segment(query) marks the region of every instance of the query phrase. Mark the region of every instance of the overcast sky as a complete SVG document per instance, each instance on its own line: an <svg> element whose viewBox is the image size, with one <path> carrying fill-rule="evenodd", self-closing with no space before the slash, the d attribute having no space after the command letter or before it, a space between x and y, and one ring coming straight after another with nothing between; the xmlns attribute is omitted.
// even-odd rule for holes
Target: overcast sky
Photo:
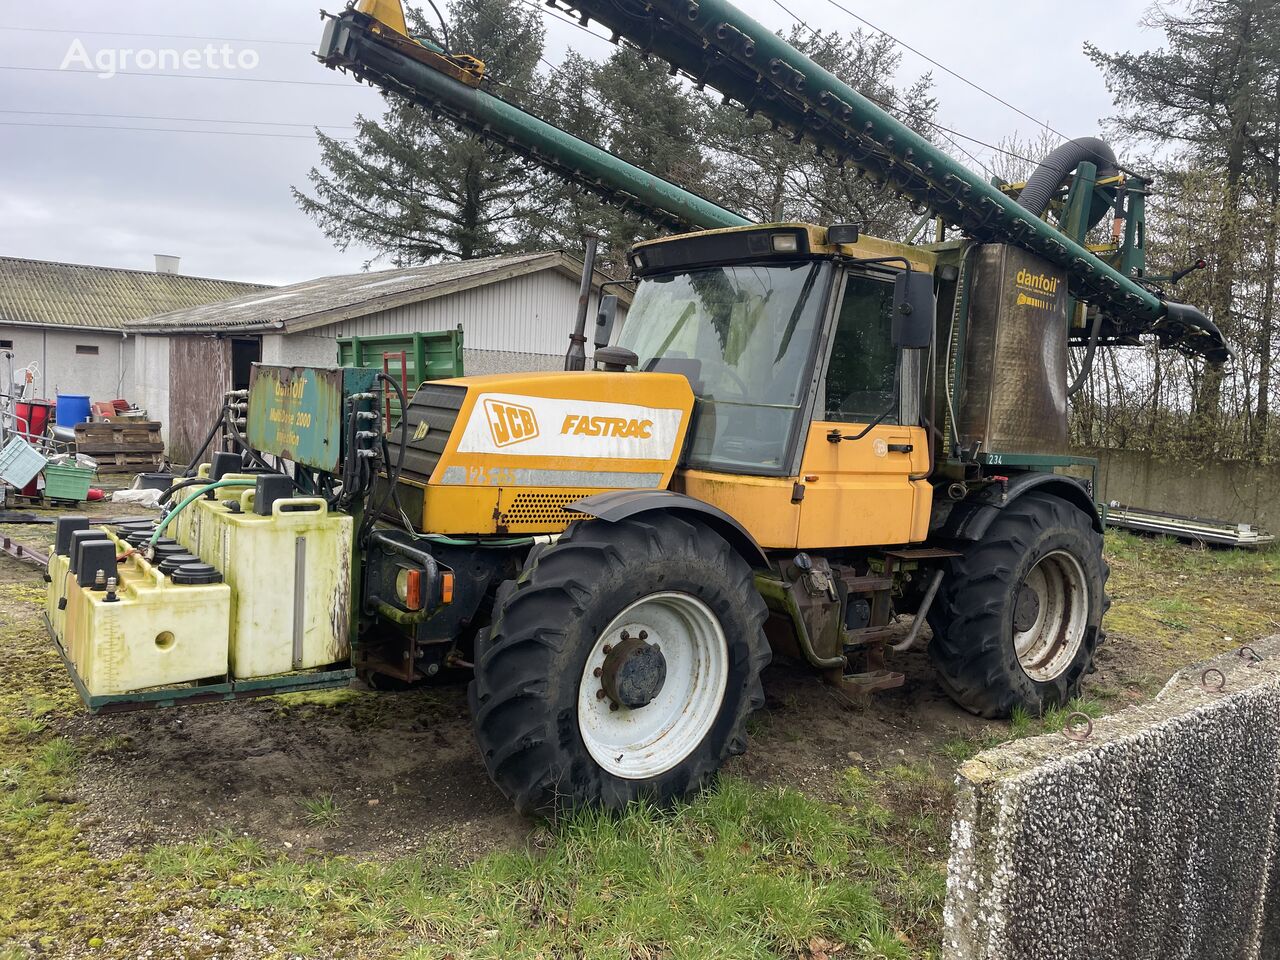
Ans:
<svg viewBox="0 0 1280 960"><path fill-rule="evenodd" d="M280 284L360 268L369 251L339 252L295 206L288 187L302 184L318 157L311 124L342 136L356 113L380 114L378 94L320 66L310 55L322 31L315 0L186 0L179 4L149 0L105 4L98 0L58 0L41 4L7 4L0 32L0 255L150 269L155 252L180 256L183 274ZM912 4L840 0L842 5L1025 111L1072 136L1094 134L1112 106L1100 76L1081 50L1087 39L1109 48L1148 49L1162 40L1138 25L1147 0L1078 0L1067 17L1060 1L993 0L961 5L951 0L913 0ZM932 69L940 102L939 122L991 143L1015 131L1027 136L1037 132L1033 123L906 51L902 69L906 78ZM189 51L186 65L131 63L107 80L85 70L84 58L122 57L124 49ZM547 17L549 59L556 62L569 46L597 59L609 55L608 42ZM791 0L787 7L816 27L853 29L857 22L825 0ZM744 0L743 9L772 29L787 28L790 18L771 0ZM981 160L990 152L966 143Z"/></svg>

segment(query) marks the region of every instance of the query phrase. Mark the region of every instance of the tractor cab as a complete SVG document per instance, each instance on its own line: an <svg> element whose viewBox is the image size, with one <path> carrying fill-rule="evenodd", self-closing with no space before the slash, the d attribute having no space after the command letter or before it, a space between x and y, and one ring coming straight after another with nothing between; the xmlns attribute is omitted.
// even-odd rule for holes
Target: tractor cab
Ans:
<svg viewBox="0 0 1280 960"><path fill-rule="evenodd" d="M916 477L929 473L926 438L921 424L921 383L934 322L933 256L924 250L861 236L847 227L843 243L830 243L827 229L798 223L700 232L636 245L631 266L639 282L619 344L636 354L638 370L685 375L694 393L694 411L675 486L740 518L764 547L814 547L835 544L903 542L922 538L930 500L929 485ZM900 500L901 511L869 513L848 503L874 491Z"/></svg>

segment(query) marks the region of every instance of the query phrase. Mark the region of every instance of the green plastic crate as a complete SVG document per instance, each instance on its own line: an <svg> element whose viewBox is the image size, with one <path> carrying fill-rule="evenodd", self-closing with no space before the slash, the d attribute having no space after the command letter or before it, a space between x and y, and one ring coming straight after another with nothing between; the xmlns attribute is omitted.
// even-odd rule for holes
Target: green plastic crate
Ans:
<svg viewBox="0 0 1280 960"><path fill-rule="evenodd" d="M48 464L44 469L45 481L44 494L46 498L80 502L86 500L90 486L95 474L94 469L72 465L62 465Z"/></svg>

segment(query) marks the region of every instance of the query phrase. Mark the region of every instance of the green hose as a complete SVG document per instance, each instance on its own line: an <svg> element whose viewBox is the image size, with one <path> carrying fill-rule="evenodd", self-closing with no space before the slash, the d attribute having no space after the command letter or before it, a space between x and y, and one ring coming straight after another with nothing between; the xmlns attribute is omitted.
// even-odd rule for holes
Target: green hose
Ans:
<svg viewBox="0 0 1280 960"><path fill-rule="evenodd" d="M154 547L171 521L185 508L208 492L218 488L230 486L252 486L256 485L256 480L244 479L223 479L208 484L199 488L184 499L165 516L158 526L148 542L148 546Z"/></svg>

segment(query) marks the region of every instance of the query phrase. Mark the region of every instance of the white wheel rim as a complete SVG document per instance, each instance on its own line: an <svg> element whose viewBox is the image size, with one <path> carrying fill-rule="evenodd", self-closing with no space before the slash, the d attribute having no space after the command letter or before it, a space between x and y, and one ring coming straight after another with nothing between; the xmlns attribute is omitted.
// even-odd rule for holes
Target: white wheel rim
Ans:
<svg viewBox="0 0 1280 960"><path fill-rule="evenodd" d="M1082 644L1088 625L1089 595L1088 582L1080 562L1069 552L1058 550L1044 555L1027 574L1020 589L1030 588L1038 599L1038 609L1035 621L1026 630L1014 632L1014 643L1020 666L1027 675L1036 681L1047 682L1059 677L1074 660Z"/></svg>
<svg viewBox="0 0 1280 960"><path fill-rule="evenodd" d="M687 758L706 737L720 710L729 676L726 637L717 617L701 600L680 592L665 592L647 596L626 607L603 631L587 658L579 685L578 718L579 733L592 759L609 774L626 779L645 779L667 772ZM595 671L603 668L606 658L605 647L618 644L624 632L635 638L643 630L649 644L657 644L666 662L666 677L657 695L646 705L633 710L621 705L614 709L608 697L599 697L603 686Z"/></svg>

